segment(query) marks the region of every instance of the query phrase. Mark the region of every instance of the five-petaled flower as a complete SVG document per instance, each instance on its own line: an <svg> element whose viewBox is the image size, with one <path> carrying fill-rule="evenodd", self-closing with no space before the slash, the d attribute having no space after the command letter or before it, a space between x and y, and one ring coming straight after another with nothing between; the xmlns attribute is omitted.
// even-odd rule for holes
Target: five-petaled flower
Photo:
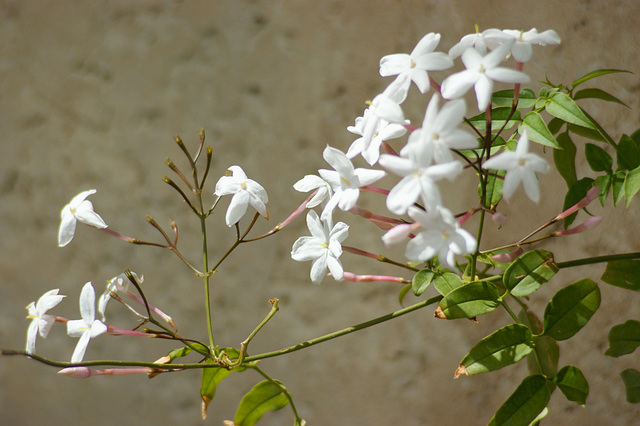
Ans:
<svg viewBox="0 0 640 426"><path fill-rule="evenodd" d="M291 255L294 260L299 261L313 261L310 274L312 282L319 284L323 279L328 268L335 280L342 281L344 276L344 271L341 263L339 259L342 253L342 248L341 243L347 238L349 225L339 221L335 226L332 226L331 215L326 221L320 219L315 211L311 210L307 215L307 225L311 235L298 238L293 245Z"/></svg>
<svg viewBox="0 0 640 426"><path fill-rule="evenodd" d="M81 193L74 197L69 204L65 205L61 212L61 221L58 236L58 243L59 247L64 247L73 239L76 227L76 222L79 221L88 225L101 229L106 228L107 224L103 220L98 214L94 212L92 203L86 199L88 196L97 192L95 188Z"/></svg>
<svg viewBox="0 0 640 426"><path fill-rule="evenodd" d="M72 337L80 337L71 359L71 363L81 362L83 358L90 340L108 331L107 326L99 320L95 319L95 292L90 281L84 285L81 292L79 304L82 319L78 320L71 320L67 322L67 334Z"/></svg>
<svg viewBox="0 0 640 426"><path fill-rule="evenodd" d="M403 91L407 91L412 80L415 83L421 93L425 93L430 87L428 71L436 71L448 69L453 66L453 62L446 53L438 52L434 52L440 40L440 34L434 33L429 33L422 38L415 47L411 54L392 54L384 56L380 61L380 75L384 77L395 75L401 76L405 75L409 78L403 80Z"/></svg>
<svg viewBox="0 0 640 426"><path fill-rule="evenodd" d="M529 77L522 72L498 66L509 52L516 40L510 39L485 56L480 55L474 48L467 48L462 55L461 59L467 69L451 75L442 82L441 91L442 96L447 99L453 99L461 97L473 86L475 90L479 110L485 110L490 104L494 81L509 83L525 83L529 81Z"/></svg>
<svg viewBox="0 0 640 426"><path fill-rule="evenodd" d="M413 206L408 209L408 215L418 223L422 229L407 245L405 255L409 260L426 261L437 255L440 262L455 268L455 255L474 252L477 245L475 238L465 230L459 226L451 212L442 206L430 209L428 212Z"/></svg>
<svg viewBox="0 0 640 426"><path fill-rule="evenodd" d="M506 175L504 179L502 191L504 197L507 201L512 196L521 181L525 192L530 199L537 203L540 199L540 192L536 172L541 173L545 173L549 171L549 164L541 157L533 153L528 152L529 146L528 131L524 130L517 144L515 151L508 151L501 154L486 161L482 166L485 169L502 170L506 170Z"/></svg>
<svg viewBox="0 0 640 426"><path fill-rule="evenodd" d="M337 205L343 212L354 207L359 197L359 188L370 184L380 179L386 175L385 171L359 168L355 169L352 163L343 152L335 148L327 146L322 154L324 158L336 171L320 169L319 173L323 180L329 183L334 192L321 214L322 220L327 221Z"/></svg>
<svg viewBox="0 0 640 426"><path fill-rule="evenodd" d="M561 41L559 35L553 30L548 30L538 33L536 27L526 32L518 30L502 30L501 33L515 39L515 42L511 48L511 54L516 61L522 63L529 61L532 55L532 44L543 46L560 44ZM501 35L488 35L489 38L494 37L499 39Z"/></svg>
<svg viewBox="0 0 640 426"><path fill-rule="evenodd" d="M248 177L240 166L235 165L228 168L232 175L230 176L224 176L219 179L216 185L215 195L220 196L229 195L233 195L225 217L226 224L230 227L237 223L245 213L249 204L257 210L261 215L267 219L269 218L266 204L268 201L268 196L266 190L258 183Z"/></svg>
<svg viewBox="0 0 640 426"><path fill-rule="evenodd" d="M45 313L50 309L60 303L65 296L63 295L58 295L59 289L54 289L47 292L40 297L37 302L32 302L25 308L29 311L27 318L32 320L28 328L26 346L26 352L31 354L35 353L36 345L36 338L38 333L44 338L46 338L55 321L55 317Z"/></svg>

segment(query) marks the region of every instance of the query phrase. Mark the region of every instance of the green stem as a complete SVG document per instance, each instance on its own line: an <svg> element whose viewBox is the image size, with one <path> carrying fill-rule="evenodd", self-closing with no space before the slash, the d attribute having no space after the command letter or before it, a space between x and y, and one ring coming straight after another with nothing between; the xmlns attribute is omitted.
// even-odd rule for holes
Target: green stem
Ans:
<svg viewBox="0 0 640 426"><path fill-rule="evenodd" d="M517 316L515 314L510 308L507 304L506 301L502 300L501 303L501 304L504 308L509 314L517 325L521 323Z"/></svg>
<svg viewBox="0 0 640 426"><path fill-rule="evenodd" d="M245 358L245 363L249 362L278 356L297 351L301 349L334 339L390 320L438 302L443 298L439 295L413 305L353 326L324 335L283 349L252 356Z"/></svg>
<svg viewBox="0 0 640 426"><path fill-rule="evenodd" d="M619 254L603 256L578 259L570 261L562 262L557 263L557 267L560 269L591 264L601 263L618 260L635 259L640 259L640 252L633 252L631 253Z"/></svg>
<svg viewBox="0 0 640 426"><path fill-rule="evenodd" d="M207 322L207 328L209 340L210 350L215 353L215 347L213 335L212 322L211 300L210 293L210 274L208 273L203 274L205 298L205 307ZM197 198L199 206L202 237L203 265L203 271L209 271L208 260L208 248L207 239L206 218L202 200L201 191L198 189Z"/></svg>

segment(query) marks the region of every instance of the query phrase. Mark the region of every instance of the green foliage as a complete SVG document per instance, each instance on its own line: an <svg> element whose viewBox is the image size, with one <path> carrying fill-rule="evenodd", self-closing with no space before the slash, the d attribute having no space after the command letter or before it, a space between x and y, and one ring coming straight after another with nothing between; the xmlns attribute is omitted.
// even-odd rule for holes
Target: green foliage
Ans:
<svg viewBox="0 0 640 426"><path fill-rule="evenodd" d="M557 273L558 269L554 261L553 254L544 250L535 250L523 254L511 263L503 275L503 283L513 296L520 297L524 297L529 295L535 291L544 283L548 281Z"/></svg>
<svg viewBox="0 0 640 426"><path fill-rule="evenodd" d="M471 349L469 353L463 358L456 372L456 377L460 375L471 375L483 373L500 369L519 361L527 355L533 350L533 343L531 330L526 326L519 324L512 324L499 329L483 339Z"/></svg>
<svg viewBox="0 0 640 426"><path fill-rule="evenodd" d="M285 393L286 391L281 382L265 380L255 385L242 399L239 405L234 418L234 424L240 426L251 426L257 423L267 411L276 411L286 406L289 401Z"/></svg>
<svg viewBox="0 0 640 426"><path fill-rule="evenodd" d="M577 180L577 176L575 163L575 159L577 150L567 131L557 136L557 142L562 149L553 150L554 163L558 171L565 181L569 189Z"/></svg>
<svg viewBox="0 0 640 426"><path fill-rule="evenodd" d="M563 205L563 211L569 208L577 203L586 196L589 189L593 186L594 180L590 178L582 178L574 183L569 189L565 197ZM568 228L574 221L576 217L578 212L576 212L564 218L564 229Z"/></svg>
<svg viewBox="0 0 640 426"><path fill-rule="evenodd" d="M441 295L445 296L455 289L464 285L461 279L457 274L450 272L445 272L437 275L433 282L435 288Z"/></svg>
<svg viewBox="0 0 640 426"><path fill-rule="evenodd" d="M427 269L423 269L415 274L412 280L412 287L413 292L416 296L420 296L428 287L434 279L436 275L433 271Z"/></svg>
<svg viewBox="0 0 640 426"><path fill-rule="evenodd" d="M561 149L560 145L557 142L541 116L537 111L529 111L524 117L518 129L518 133L521 134L526 129L528 133L529 139L535 142L557 149Z"/></svg>
<svg viewBox="0 0 640 426"><path fill-rule="evenodd" d="M550 97L545 105L545 109L549 114L566 122L590 129L597 130L596 126L593 123L585 114L579 106L567 94L560 92L556 92Z"/></svg>
<svg viewBox="0 0 640 426"><path fill-rule="evenodd" d="M489 422L489 426L512 425L528 425L535 420L540 413L544 410L550 399L551 392L548 387L546 379L541 375L533 375L525 378L515 391L500 408Z"/></svg>
<svg viewBox="0 0 640 426"><path fill-rule="evenodd" d="M483 206L486 208L490 208L498 204L502 197L502 188L506 172L502 170L499 170L487 176L486 186L484 184L485 192L485 196ZM482 183L479 183L478 188L478 195L479 199L482 199L482 193L483 187Z"/></svg>
<svg viewBox="0 0 640 426"><path fill-rule="evenodd" d="M564 340L568 339L577 333L588 321L601 304L600 291L597 284L593 281L589 279L582 279L558 291L553 297L545 309L543 320L543 334L558 340Z"/></svg>
<svg viewBox="0 0 640 426"><path fill-rule="evenodd" d="M494 92L492 96L492 102L499 106L507 107L511 107L513 103L513 99L514 89L507 89ZM537 98L533 90L526 88L522 88L519 93L517 108L520 109L530 108L534 106L536 102Z"/></svg>
<svg viewBox="0 0 640 426"><path fill-rule="evenodd" d="M620 357L620 356L632 353L640 344L640 322L633 320L629 320L624 323L617 325L611 328L608 335L609 347L604 354L613 357Z"/></svg>
<svg viewBox="0 0 640 426"><path fill-rule="evenodd" d="M475 318L473 317L491 312L499 305L499 293L495 285L485 281L475 281L456 288L443 297L436 312L436 317L444 319Z"/></svg>
<svg viewBox="0 0 640 426"><path fill-rule="evenodd" d="M501 106L503 107L498 107L491 110L491 119L492 129L499 129L504 126L505 129L509 129L522 120L519 110L513 111L510 106ZM487 131L486 116L485 112L469 118L469 122L478 130L483 131Z"/></svg>
<svg viewBox="0 0 640 426"><path fill-rule="evenodd" d="M586 379L579 368L572 366L564 366L552 380L558 385L558 387L568 400L578 403L580 405L585 405L587 397L589 393L589 387Z"/></svg>
<svg viewBox="0 0 640 426"><path fill-rule="evenodd" d="M640 402L640 372L634 369L626 369L621 372L620 375L622 378L625 385L626 391L626 398L627 402L636 404Z"/></svg>
<svg viewBox="0 0 640 426"><path fill-rule="evenodd" d="M636 291L640 291L640 260L626 259L628 260L616 260L608 262L604 273L601 278L605 283L625 289Z"/></svg>

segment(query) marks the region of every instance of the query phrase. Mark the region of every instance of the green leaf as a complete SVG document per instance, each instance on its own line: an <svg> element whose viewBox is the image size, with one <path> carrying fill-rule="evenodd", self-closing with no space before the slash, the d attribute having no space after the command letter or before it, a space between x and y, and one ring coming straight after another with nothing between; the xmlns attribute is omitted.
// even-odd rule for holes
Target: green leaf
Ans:
<svg viewBox="0 0 640 426"><path fill-rule="evenodd" d="M523 254L512 262L506 270L503 276L503 282L512 295L518 297L524 297L529 295L538 289L543 283L548 281L557 273L558 269L553 257L553 253L543 250L535 250Z"/></svg>
<svg viewBox="0 0 640 426"><path fill-rule="evenodd" d="M548 403L550 398L551 392L547 386L545 378L541 375L534 375L526 377L514 392L500 408L496 413L489 423L489 426L510 425L528 425L537 418L538 414L542 412Z"/></svg>
<svg viewBox="0 0 640 426"><path fill-rule="evenodd" d="M413 292L416 296L420 296L427 288L431 283L436 275L433 271L426 269L422 269L413 276L412 283L412 288Z"/></svg>
<svg viewBox="0 0 640 426"><path fill-rule="evenodd" d="M640 166L640 138L635 139L624 134L621 137L617 147L617 163L619 170L631 170Z"/></svg>
<svg viewBox="0 0 640 426"><path fill-rule="evenodd" d="M601 278L605 283L625 289L636 291L640 291L640 260L630 259L625 260L617 260L608 262L604 273Z"/></svg>
<svg viewBox="0 0 640 426"><path fill-rule="evenodd" d="M500 129L505 123L511 112L511 107L506 107L503 106L492 109L491 115L492 129ZM468 119L474 127L481 132L487 130L486 119L486 113L482 113ZM510 118L504 129L510 129L518 122L522 121L520 112L517 109Z"/></svg>
<svg viewBox="0 0 640 426"><path fill-rule="evenodd" d="M202 373L201 396L204 405L203 412L203 416L206 415L206 411L209 404L215 395L218 384L233 372L224 368L203 368ZM207 358L206 363L213 363L213 360Z"/></svg>
<svg viewBox="0 0 640 426"><path fill-rule="evenodd" d="M626 388L626 398L627 402L632 403L636 403L640 402L640 372L634 369L626 369L620 373Z"/></svg>
<svg viewBox="0 0 640 426"><path fill-rule="evenodd" d="M598 69L588 73L576 80L572 84L572 88L575 89L579 85L587 81L597 77L613 73L630 73L630 71L615 69Z"/></svg>
<svg viewBox="0 0 640 426"><path fill-rule="evenodd" d="M599 190L598 199L603 206L609 192L612 185L612 180L613 174L602 175L597 177L594 182L594 185L598 186Z"/></svg>
<svg viewBox="0 0 640 426"><path fill-rule="evenodd" d="M478 281L469 283L455 289L444 296L436 310L436 317L442 319L472 318L493 311L499 304L499 293L496 287L492 284L485 281Z"/></svg>
<svg viewBox="0 0 640 426"><path fill-rule="evenodd" d="M450 272L446 272L438 275L435 279L433 283L435 288L441 295L445 296L449 293L455 289L464 285L464 284L458 275L454 273Z"/></svg>
<svg viewBox="0 0 640 426"><path fill-rule="evenodd" d="M622 171L619 171L612 175L612 195L614 206L623 199L624 195L624 182L626 178L626 172Z"/></svg>
<svg viewBox="0 0 640 426"><path fill-rule="evenodd" d="M399 304L402 305L403 305L403 300L407 293L412 289L412 285L410 284L405 284L407 285L403 286L399 293L398 298Z"/></svg>
<svg viewBox="0 0 640 426"><path fill-rule="evenodd" d="M612 172L613 159L605 150L594 144L588 143L585 146L585 155L588 163L593 171L599 172L603 171L608 172Z"/></svg>
<svg viewBox="0 0 640 426"><path fill-rule="evenodd" d="M629 171L626 176L624 182L623 186L625 199L625 207L629 207L631 200L640 189L640 167L636 167L635 169Z"/></svg>
<svg viewBox="0 0 640 426"><path fill-rule="evenodd" d="M596 141L602 142L606 142L605 137L598 131L583 127L572 124L568 124L567 128L571 132L577 135Z"/></svg>
<svg viewBox="0 0 640 426"><path fill-rule="evenodd" d="M566 94L561 92L557 92L551 96L545 105L545 109L548 113L569 123L595 130L597 129L589 118L584 113L580 107Z"/></svg>
<svg viewBox="0 0 640 426"><path fill-rule="evenodd" d="M494 170L491 174L487 176L487 180L485 200L483 206L487 208L491 208L491 206L495 205L499 202L502 197L502 188L504 180L499 177L500 176L504 178L506 171L502 170ZM479 183L478 188L478 195L479 199L482 199L482 185L483 184Z"/></svg>
<svg viewBox="0 0 640 426"><path fill-rule="evenodd" d="M492 102L498 106L502 106L511 107L513 103L513 99L514 89L507 89L494 92L492 96ZM517 108L520 109L530 108L534 106L537 99L534 92L531 89L525 88L520 90L518 100Z"/></svg>
<svg viewBox="0 0 640 426"><path fill-rule="evenodd" d="M565 181L569 189L577 180L577 177L575 164L576 148L567 131L558 135L556 139L562 149L553 150L553 156L555 165L558 171Z"/></svg>
<svg viewBox="0 0 640 426"><path fill-rule="evenodd" d="M554 378L553 380L568 400L578 403L580 405L584 406L589 392L589 387L586 379L580 369L574 366L569 365L562 368Z"/></svg>
<svg viewBox="0 0 640 426"><path fill-rule="evenodd" d="M553 135L554 135L560 131L562 127L565 123L564 121L558 118L554 117L547 124L548 128Z"/></svg>
<svg viewBox="0 0 640 426"><path fill-rule="evenodd" d="M582 178L571 186L565 197L563 207L563 211L574 205L578 202L585 197L589 189L593 186L594 180L590 178ZM566 229L572 224L576 217L579 212L575 212L564 219L564 228Z"/></svg>
<svg viewBox="0 0 640 426"><path fill-rule="evenodd" d="M557 371L560 350L557 342L552 338L545 336L533 336L534 350L527 358L527 363L530 373L540 373L548 377L553 377Z"/></svg>
<svg viewBox="0 0 640 426"><path fill-rule="evenodd" d="M483 373L500 369L511 364L518 362L533 350L533 342L531 332L529 328L521 324L512 324L497 330L477 343L462 360L456 372L455 377L462 375L471 375Z"/></svg>
<svg viewBox="0 0 640 426"><path fill-rule="evenodd" d="M265 380L254 386L242 399L236 413L234 420L235 425L244 426L251 426L256 424L266 411L276 411L282 408L288 404L288 399L284 393L283 387L279 386L280 382L278 384Z"/></svg>
<svg viewBox="0 0 640 426"><path fill-rule="evenodd" d="M617 357L631 353L640 345L640 322L633 320L629 320L626 322L612 327L608 334L609 346L605 353L606 356Z"/></svg>
<svg viewBox="0 0 640 426"><path fill-rule="evenodd" d="M530 140L556 149L562 149L556 141L539 113L535 111L530 111L524 116L523 120L518 129L518 133L521 135L526 128Z"/></svg>
<svg viewBox="0 0 640 426"><path fill-rule="evenodd" d="M617 103L628 108L630 107L614 96L600 89L594 88L586 88L588 89L583 89L577 92L573 95L573 100L586 99L597 99L609 102Z"/></svg>
<svg viewBox="0 0 640 426"><path fill-rule="evenodd" d="M558 291L547 305L545 309L543 320L544 335L554 338L556 340L565 340L571 337L579 331L588 321L598 308L601 300L599 287L595 282L589 279L582 279Z"/></svg>

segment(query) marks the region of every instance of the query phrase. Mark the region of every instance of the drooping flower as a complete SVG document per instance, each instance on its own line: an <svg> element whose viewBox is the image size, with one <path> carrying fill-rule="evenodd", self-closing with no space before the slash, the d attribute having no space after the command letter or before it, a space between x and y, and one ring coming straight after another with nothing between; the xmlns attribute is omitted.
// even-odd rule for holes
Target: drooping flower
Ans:
<svg viewBox="0 0 640 426"><path fill-rule="evenodd" d="M479 110L485 110L490 104L494 81L509 83L525 83L529 81L529 77L522 72L498 66L502 60L506 57L515 41L509 40L492 51L485 56L480 55L475 49L469 48L464 51L461 59L467 69L451 75L442 82L441 93L445 99L455 99L464 95L470 88L474 86Z"/></svg>
<svg viewBox="0 0 640 426"><path fill-rule="evenodd" d="M321 220L315 211L311 210L307 215L307 225L311 235L298 238L293 245L291 255L294 260L299 261L313 261L310 274L312 282L319 284L323 279L328 268L335 280L342 281L344 272L342 265L339 259L342 253L342 248L341 243L347 238L349 225L339 221L335 226L332 227L331 216L326 220Z"/></svg>
<svg viewBox="0 0 640 426"><path fill-rule="evenodd" d="M560 44L561 40L557 33L553 30L548 30L538 33L536 28L531 29L531 30L524 32L520 30L502 30L500 34L493 33L488 36L491 39L496 39L498 40L505 35L515 40L515 42L511 48L511 54L516 61L522 63L529 61L532 55L532 44L543 46Z"/></svg>
<svg viewBox="0 0 640 426"><path fill-rule="evenodd" d="M320 169L319 173L323 180L330 184L333 191L334 192L324 209L322 213L322 220L327 221L337 205L343 211L348 210L355 206L359 197L360 187L368 185L380 179L386 175L385 171L359 168L355 169L352 163L343 152L335 148L327 146L323 153L323 157L335 170Z"/></svg>
<svg viewBox="0 0 640 426"><path fill-rule="evenodd" d="M380 62L380 75L384 77L395 75L406 75L408 79L403 80L404 84L403 89L406 93L412 80L421 92L424 93L430 88L428 71L436 71L448 69L453 66L453 62L446 53L438 52L434 52L440 40L440 34L434 33L429 33L421 39L410 54L392 54L384 56Z"/></svg>
<svg viewBox="0 0 640 426"><path fill-rule="evenodd" d="M45 313L50 309L54 307L61 302L65 295L58 295L59 289L54 289L47 292L40 297L37 302L31 302L26 308L28 311L27 319L32 319L27 331L26 352L30 354L35 354L37 333L39 333L41 337L46 338L52 327L55 321L55 317Z"/></svg>
<svg viewBox="0 0 640 426"><path fill-rule="evenodd" d="M254 207L261 215L267 219L269 218L266 206L268 199L267 193L261 185L248 177L240 166L235 165L228 168L232 175L230 176L224 176L219 179L216 185L215 195L220 196L229 195L233 195L225 217L226 224L230 227L237 223L246 212L248 205Z"/></svg>
<svg viewBox="0 0 640 426"><path fill-rule="evenodd" d="M353 142L347 152L346 155L350 160L360 154L370 166L378 162L380 151L380 147L384 141L397 138L403 136L407 130L403 124L395 123L390 123L385 120L381 120L377 130L367 142L363 135L363 127L366 120L365 118L370 114L370 110L365 110L364 116L355 118L355 126L350 126L347 128L350 132L361 136Z"/></svg>
<svg viewBox="0 0 640 426"><path fill-rule="evenodd" d="M414 131L409 137L408 144L420 146L420 149L428 150L427 155L431 155L436 163L443 163L450 162L454 160L450 149L467 149L476 148L478 144L474 136L467 132L458 128L462 121L466 112L466 106L464 100L461 99L447 102L439 112L438 109L439 95L434 95L431 99L425 113L422 127Z"/></svg>
<svg viewBox="0 0 640 426"><path fill-rule="evenodd" d="M474 252L477 245L475 238L458 224L450 211L444 207L439 206L427 212L415 207L410 207L408 211L409 216L422 226L422 230L412 240L408 242L405 255L409 260L426 261L437 255L441 263L445 263L455 269L455 255Z"/></svg>
<svg viewBox="0 0 640 426"><path fill-rule="evenodd" d="M59 247L64 247L73 239L77 221L81 222L100 229L106 228L107 224L103 220L98 214L94 212L92 203L86 199L88 196L97 192L95 189L82 192L73 198L70 203L65 206L61 212L61 221L58 236L58 243Z"/></svg>
<svg viewBox="0 0 640 426"><path fill-rule="evenodd" d="M317 192L307 204L306 208L312 208L329 199L332 194L331 185L318 176L314 175L307 175L293 185L294 189L300 192L309 192L317 189Z"/></svg>
<svg viewBox="0 0 640 426"><path fill-rule="evenodd" d="M90 281L84 285L81 292L79 304L82 319L78 320L71 320L67 322L67 334L72 337L80 337L71 359L71 363L81 362L83 358L90 340L102 334L107 332L107 326L99 320L95 319L95 292Z"/></svg>
<svg viewBox="0 0 640 426"><path fill-rule="evenodd" d="M549 164L541 157L536 154L528 152L529 142L527 131L524 130L517 144L515 151L507 151L486 161L482 166L485 169L502 170L506 170L502 191L505 199L509 200L521 182L528 197L533 201L538 203L540 199L540 191L536 173L545 173L549 171Z"/></svg>
<svg viewBox="0 0 640 426"><path fill-rule="evenodd" d="M98 311L102 317L102 321L106 321L105 314L106 307L107 303L111 298L111 294L121 292L125 293L128 292L131 285L131 283L126 276L127 275L123 273L109 280L108 280L105 291L100 297L98 301ZM132 272L133 276L140 282L143 282L143 277L139 278L135 272Z"/></svg>

